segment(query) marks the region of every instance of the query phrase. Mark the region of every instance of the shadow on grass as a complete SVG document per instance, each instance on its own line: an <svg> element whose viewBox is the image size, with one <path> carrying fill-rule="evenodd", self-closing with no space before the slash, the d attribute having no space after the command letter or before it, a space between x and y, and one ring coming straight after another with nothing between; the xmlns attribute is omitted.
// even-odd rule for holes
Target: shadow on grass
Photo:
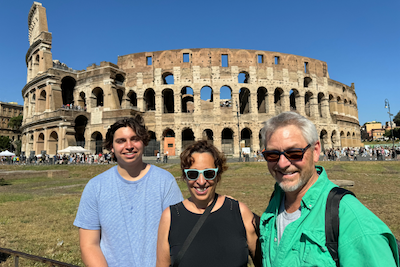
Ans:
<svg viewBox="0 0 400 267"><path fill-rule="evenodd" d="M0 252L0 263L4 262L12 255L4 253Z"/></svg>
<svg viewBox="0 0 400 267"><path fill-rule="evenodd" d="M6 182L4 179L5 178L0 178L0 186L2 186L11 185L11 184Z"/></svg>

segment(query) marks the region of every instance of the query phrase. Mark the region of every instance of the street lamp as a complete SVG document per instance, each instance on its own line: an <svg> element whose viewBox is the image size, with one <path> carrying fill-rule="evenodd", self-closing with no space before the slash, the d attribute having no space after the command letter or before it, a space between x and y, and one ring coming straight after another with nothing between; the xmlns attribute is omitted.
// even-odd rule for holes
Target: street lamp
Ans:
<svg viewBox="0 0 400 267"><path fill-rule="evenodd" d="M392 150L393 150L394 158L394 159L398 158L396 156L396 152L394 144L393 128L391 116L392 116L394 115L390 113L390 107L389 100L387 99L385 99L385 108L389 109L388 110L390 124L391 130L391 135L393 143Z"/></svg>
<svg viewBox="0 0 400 267"><path fill-rule="evenodd" d="M237 116L238 124L237 122L238 134L239 150L239 162L243 161L241 159L240 143L240 136L241 138L240 131L240 126L239 128L240 124L239 126L240 121L239 120L240 116L239 113L239 109L237 101L236 102L237 112Z"/></svg>

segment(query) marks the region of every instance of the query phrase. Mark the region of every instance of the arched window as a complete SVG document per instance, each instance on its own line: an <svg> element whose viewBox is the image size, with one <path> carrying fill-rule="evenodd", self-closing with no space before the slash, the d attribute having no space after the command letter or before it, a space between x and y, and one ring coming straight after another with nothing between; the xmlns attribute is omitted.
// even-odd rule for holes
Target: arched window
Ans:
<svg viewBox="0 0 400 267"><path fill-rule="evenodd" d="M104 95L103 90L99 87L95 87L97 88L93 89L92 93L95 99L95 107L100 107L104 106Z"/></svg>

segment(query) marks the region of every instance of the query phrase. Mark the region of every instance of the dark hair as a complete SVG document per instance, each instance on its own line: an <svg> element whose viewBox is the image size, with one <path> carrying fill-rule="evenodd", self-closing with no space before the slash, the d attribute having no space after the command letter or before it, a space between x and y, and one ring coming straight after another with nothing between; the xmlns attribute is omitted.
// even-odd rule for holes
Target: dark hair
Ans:
<svg viewBox="0 0 400 267"><path fill-rule="evenodd" d="M113 142L114 135L116 131L120 128L125 127L129 127L133 130L143 143L145 147L146 146L148 145L150 139L150 135L147 130L146 126L145 126L143 117L138 114L133 117L129 117L121 119L116 122L109 128L107 132L105 141L103 145L106 149L111 150Z"/></svg>
<svg viewBox="0 0 400 267"><path fill-rule="evenodd" d="M221 179L222 173L228 169L226 162L226 158L224 154L219 151L214 145L210 143L205 140L197 141L189 146L182 152L180 156L181 162L181 169L182 171L181 178L185 180L186 176L183 170L189 168L194 164L194 159L192 156L193 153L208 153L212 155L214 159L214 164L218 170L217 177L214 179L217 184Z"/></svg>

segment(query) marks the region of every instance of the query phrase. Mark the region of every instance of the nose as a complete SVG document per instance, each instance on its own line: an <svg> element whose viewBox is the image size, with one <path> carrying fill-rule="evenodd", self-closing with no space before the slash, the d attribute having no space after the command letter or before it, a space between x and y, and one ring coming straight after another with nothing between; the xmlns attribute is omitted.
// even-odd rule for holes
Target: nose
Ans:
<svg viewBox="0 0 400 267"><path fill-rule="evenodd" d="M204 185L206 183L206 179L204 177L202 173L200 173L198 179L195 181L200 185Z"/></svg>
<svg viewBox="0 0 400 267"><path fill-rule="evenodd" d="M284 154L281 154L278 162L277 163L278 167L282 169L283 169L291 165L291 161L288 160Z"/></svg>
<svg viewBox="0 0 400 267"><path fill-rule="evenodd" d="M130 140L129 139L126 143L125 148L129 150L133 149L133 142Z"/></svg>

